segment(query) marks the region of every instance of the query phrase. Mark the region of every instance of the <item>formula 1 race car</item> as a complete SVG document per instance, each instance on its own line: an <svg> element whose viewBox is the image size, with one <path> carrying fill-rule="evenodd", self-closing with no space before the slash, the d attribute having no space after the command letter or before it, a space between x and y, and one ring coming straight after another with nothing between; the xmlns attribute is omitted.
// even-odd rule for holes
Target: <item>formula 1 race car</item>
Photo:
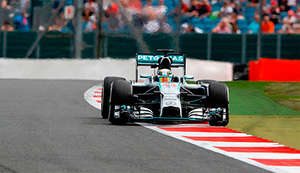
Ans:
<svg viewBox="0 0 300 173"><path fill-rule="evenodd" d="M171 50L159 49L157 54L137 54L136 73L136 81L129 81L120 77L106 77L104 80L104 85L102 103L102 108L101 112L104 119L108 119L112 124L124 124L128 122L142 121L161 122L204 121L208 121L211 126L226 126L229 121L229 92L226 85L212 80L199 80L195 82L191 81L194 77L186 75L186 60L184 55L175 53ZM140 66L148 66L155 70L153 75L139 75L138 70ZM171 73L173 68L178 68L183 69L184 76L177 76ZM144 82L138 82L138 77L146 79Z"/></svg>

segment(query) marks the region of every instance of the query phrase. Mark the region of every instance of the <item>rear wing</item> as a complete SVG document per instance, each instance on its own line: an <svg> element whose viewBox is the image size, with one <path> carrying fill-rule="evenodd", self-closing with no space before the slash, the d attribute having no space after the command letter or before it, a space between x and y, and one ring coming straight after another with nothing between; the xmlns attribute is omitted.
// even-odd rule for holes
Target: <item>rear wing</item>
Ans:
<svg viewBox="0 0 300 173"><path fill-rule="evenodd" d="M139 77L138 71L138 67L141 66L149 66L152 68L157 68L159 64L158 63L158 59L161 57L166 56L171 58L172 60L171 68L175 68L182 67L184 71L184 76L186 73L186 59L184 55L183 54L169 53L167 55L163 54L151 54L144 53L140 54L136 54L136 80L138 80L138 75Z"/></svg>

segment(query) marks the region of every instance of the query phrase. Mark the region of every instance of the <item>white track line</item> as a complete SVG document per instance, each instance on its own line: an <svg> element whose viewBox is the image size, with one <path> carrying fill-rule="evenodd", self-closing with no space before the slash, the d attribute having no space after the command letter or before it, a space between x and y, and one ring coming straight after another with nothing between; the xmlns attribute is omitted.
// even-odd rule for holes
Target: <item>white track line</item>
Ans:
<svg viewBox="0 0 300 173"><path fill-rule="evenodd" d="M268 154L264 153L247 153L235 152L237 153L232 153L232 155L236 155L236 157L252 158L261 159L300 159L300 154L294 154L278 153L266 153Z"/></svg>
<svg viewBox="0 0 300 173"><path fill-rule="evenodd" d="M257 142L214 142L200 141L202 142L198 142L200 146L203 142L204 143L208 144L212 146L225 147L273 147L284 146L277 143L273 143Z"/></svg>

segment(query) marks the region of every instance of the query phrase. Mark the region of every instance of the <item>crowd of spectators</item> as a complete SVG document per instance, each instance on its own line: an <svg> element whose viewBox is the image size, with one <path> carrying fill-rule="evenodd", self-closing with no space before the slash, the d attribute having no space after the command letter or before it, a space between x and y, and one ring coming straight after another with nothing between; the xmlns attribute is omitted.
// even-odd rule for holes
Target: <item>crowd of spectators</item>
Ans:
<svg viewBox="0 0 300 173"><path fill-rule="evenodd" d="M192 32L201 33L209 32L220 33L251 33L256 34L259 30L259 0L183 0L181 5L178 0L120 0L121 4L116 3L114 0L106 1L104 9L105 11L105 28L107 32L123 32L128 30L128 22L134 24L134 27L141 29L145 32L153 33L158 31L165 32L173 32L178 30L178 25L180 31L184 33ZM300 2L297 0L263 0L261 32L266 33L300 33ZM123 8L119 8L120 4Z"/></svg>
<svg viewBox="0 0 300 173"><path fill-rule="evenodd" d="M104 18L104 29L110 32L118 31L120 28L124 31L128 31L128 23L131 23L133 28L134 27L138 30L142 30L147 33L160 32L168 32L166 33L173 32L169 22L167 20L167 13L170 12L170 6L168 6L168 2L174 3L173 2L166 0L156 0L156 2L153 0L120 0L118 3L113 0L104 0L104 9L105 13ZM175 3L173 6L173 8L175 7ZM152 5L155 3L157 5Z"/></svg>
<svg viewBox="0 0 300 173"><path fill-rule="evenodd" d="M30 29L30 24L28 19L29 15L28 13L30 8L30 0L2 0L1 2L1 6L2 14L6 14L7 17L3 17L2 15L1 21L2 23L1 30L10 31L18 30L25 31L29 31Z"/></svg>
<svg viewBox="0 0 300 173"><path fill-rule="evenodd" d="M29 31L34 28L32 24L34 15L33 14L32 4L33 0L1 0L1 8L0 10L1 16L0 20L2 24L1 26L1 30L10 31ZM72 32L74 29L74 19L75 9L73 4L73 0L51 0L47 3L48 7L43 7L51 13L46 20L42 24L38 26L37 30L42 31L46 30L50 31L67 32ZM99 12L98 5L94 0L83 0L82 23L82 28L84 32L91 32L96 30L96 24ZM49 20L51 15L56 16L52 24ZM36 17L40 17L37 13ZM51 8L49 8L49 3ZM48 23L50 24L48 27Z"/></svg>
<svg viewBox="0 0 300 173"><path fill-rule="evenodd" d="M187 19L182 26L184 32L188 32L193 31L202 33L203 32L226 33L251 33L256 34L259 30L259 0L213 0L209 1L205 0L190 0L190 4L184 4L183 15L186 16L191 16L191 14L197 14L195 11L199 13L197 16L193 15L193 18L187 18ZM266 33L300 33L300 5L297 0L263 0L261 32Z"/></svg>
<svg viewBox="0 0 300 173"><path fill-rule="evenodd" d="M63 5L63 8L59 9L58 9L60 4L62 0L55 0L55 2L52 7L52 12L55 16L56 11L58 14L53 25L52 25L47 29L50 31L71 32L75 31L74 30L74 26L75 20L74 21L75 8L74 8L72 0L66 0ZM98 14L99 14L98 3L94 0L83 0L82 19L82 28L83 32L91 32L96 30ZM46 28L43 27L38 29L42 30Z"/></svg>
<svg viewBox="0 0 300 173"><path fill-rule="evenodd" d="M103 10L103 15L102 20L104 32L115 32L119 33L128 32L133 28L148 33L162 32L169 33L179 31L183 33L193 32L200 33L214 32L215 33L257 33L260 27L263 33L300 33L300 2L297 0L262 0L263 6L262 24L259 27L259 17L258 13L259 7L259 0L183 0L181 5L179 0L103 0L103 7L99 8L96 0L82 0L84 4L83 8L82 17L83 23L82 27L84 32L92 32L97 30L97 21L99 18L99 10ZM32 13L30 13L32 0L1 0L1 10L6 10L9 17L2 20L1 30L12 31L16 30L25 31L29 31L32 24ZM52 15L58 10L58 14L53 24L46 28L42 25L38 27L38 30L46 30L64 32L73 32L74 20L69 13L74 13L74 9L73 0L65 0L62 9L58 9L59 5L63 0L52 0Z"/></svg>

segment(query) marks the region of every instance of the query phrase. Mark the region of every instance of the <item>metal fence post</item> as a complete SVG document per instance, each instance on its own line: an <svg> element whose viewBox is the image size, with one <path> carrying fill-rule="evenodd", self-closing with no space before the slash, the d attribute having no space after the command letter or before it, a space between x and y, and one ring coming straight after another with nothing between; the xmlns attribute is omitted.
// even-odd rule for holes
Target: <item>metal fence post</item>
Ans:
<svg viewBox="0 0 300 173"><path fill-rule="evenodd" d="M38 44L36 50L36 58L39 59L40 57L40 44Z"/></svg>
<svg viewBox="0 0 300 173"><path fill-rule="evenodd" d="M211 44L212 40L212 33L208 33L207 38L207 60L210 60L211 58L211 46L212 42Z"/></svg>
<svg viewBox="0 0 300 173"><path fill-rule="evenodd" d="M276 53L276 58L279 59L280 59L281 53L281 34L277 34L277 38Z"/></svg>
<svg viewBox="0 0 300 173"><path fill-rule="evenodd" d="M176 20L177 29L175 37L176 41L175 40L176 46L176 50L177 52L181 52L180 39L180 34L181 36L180 30L181 32L181 26L182 14L181 12L183 0L179 0L179 5L177 9L177 14L178 12Z"/></svg>
<svg viewBox="0 0 300 173"><path fill-rule="evenodd" d="M102 50L103 42L103 37L102 32L103 34L102 28L103 30L102 25L103 9L104 9L103 6L103 0L97 0L98 4L98 10L99 8L97 23L96 35L95 40L96 41L95 48L95 52L94 50L95 54L94 56L97 60L97 58L102 58L103 54L103 48Z"/></svg>
<svg viewBox="0 0 300 173"><path fill-rule="evenodd" d="M245 64L246 62L246 34L242 34L242 50L241 54L242 52L241 60L241 64Z"/></svg>
<svg viewBox="0 0 300 173"><path fill-rule="evenodd" d="M75 35L73 35L71 39L68 40L70 40L69 47L69 57L72 58L73 58L73 56L75 53L75 47L74 43L75 39Z"/></svg>
<svg viewBox="0 0 300 173"><path fill-rule="evenodd" d="M257 36L257 45L256 49L257 53L256 51L257 55L256 53L256 59L259 60L257 59L261 58L261 44L262 46L261 41L262 34L260 33L258 33Z"/></svg>
<svg viewBox="0 0 300 173"><path fill-rule="evenodd" d="M108 47L107 49L108 45L107 47L108 43L108 38L106 34L103 35L103 41L104 39L103 44L103 57L107 57L108 55L108 49L107 51Z"/></svg>
<svg viewBox="0 0 300 173"><path fill-rule="evenodd" d="M262 1L264 0L259 0L259 30L257 34L257 43L256 52L257 50L256 59L259 60L257 59L261 58L261 40L262 34L261 30L263 10L263 3Z"/></svg>
<svg viewBox="0 0 300 173"><path fill-rule="evenodd" d="M79 0L78 0L76 1L75 2L75 10L76 8L75 15L75 20L76 22L75 27L74 48L75 58L79 59L82 58L82 13L83 1Z"/></svg>
<svg viewBox="0 0 300 173"><path fill-rule="evenodd" d="M2 49L3 57L6 57L7 55L7 32L6 31L2 32L3 34L3 42L2 45L3 43Z"/></svg>

